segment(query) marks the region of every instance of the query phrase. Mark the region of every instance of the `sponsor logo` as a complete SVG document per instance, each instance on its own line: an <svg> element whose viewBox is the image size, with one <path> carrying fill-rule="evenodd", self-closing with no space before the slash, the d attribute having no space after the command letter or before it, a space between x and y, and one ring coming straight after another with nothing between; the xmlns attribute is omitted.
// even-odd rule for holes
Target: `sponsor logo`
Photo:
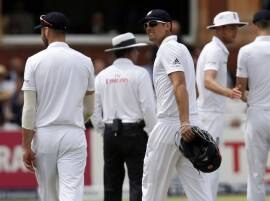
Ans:
<svg viewBox="0 0 270 201"><path fill-rule="evenodd" d="M180 61L176 58L173 63L175 65L180 64Z"/></svg>
<svg viewBox="0 0 270 201"><path fill-rule="evenodd" d="M115 73L114 78L108 78L105 80L106 84L126 84L130 81L128 80L130 79L123 77L122 78L120 74L116 74Z"/></svg>

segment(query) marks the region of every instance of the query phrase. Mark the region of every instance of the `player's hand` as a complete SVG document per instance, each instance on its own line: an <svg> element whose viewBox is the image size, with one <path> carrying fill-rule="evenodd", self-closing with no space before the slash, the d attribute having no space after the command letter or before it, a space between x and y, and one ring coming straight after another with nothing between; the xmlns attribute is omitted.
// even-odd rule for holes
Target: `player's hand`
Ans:
<svg viewBox="0 0 270 201"><path fill-rule="evenodd" d="M189 124L183 124L180 129L180 133L183 139L188 142L191 142L194 138L195 137L191 129L191 125Z"/></svg>
<svg viewBox="0 0 270 201"><path fill-rule="evenodd" d="M25 167L32 172L33 172L35 171L34 167L35 169L36 159L35 154L32 150L31 148L27 148L29 149L24 149L23 160Z"/></svg>
<svg viewBox="0 0 270 201"><path fill-rule="evenodd" d="M230 98L233 99L241 99L242 95L242 92L238 89L240 88L236 87L231 90Z"/></svg>

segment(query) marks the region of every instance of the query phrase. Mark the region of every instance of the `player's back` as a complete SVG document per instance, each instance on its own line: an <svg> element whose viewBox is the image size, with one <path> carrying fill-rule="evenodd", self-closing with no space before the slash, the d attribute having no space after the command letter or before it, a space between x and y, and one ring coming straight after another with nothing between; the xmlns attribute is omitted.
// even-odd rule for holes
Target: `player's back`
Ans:
<svg viewBox="0 0 270 201"><path fill-rule="evenodd" d="M270 109L270 70L269 66L270 62L270 37L265 36L263 37L257 37L255 41L241 48L240 52L244 53L244 57L245 63L242 65L246 65L248 75L248 83L249 89L248 100L248 104L251 106L261 107Z"/></svg>
<svg viewBox="0 0 270 201"><path fill-rule="evenodd" d="M52 44L45 50L29 58L29 62L31 63L32 69L34 71L37 95L37 117L36 126L41 127L50 125L67 124L73 125L84 128L83 119L83 98L87 90L89 78L93 69L91 59L68 47L68 44L57 42Z"/></svg>

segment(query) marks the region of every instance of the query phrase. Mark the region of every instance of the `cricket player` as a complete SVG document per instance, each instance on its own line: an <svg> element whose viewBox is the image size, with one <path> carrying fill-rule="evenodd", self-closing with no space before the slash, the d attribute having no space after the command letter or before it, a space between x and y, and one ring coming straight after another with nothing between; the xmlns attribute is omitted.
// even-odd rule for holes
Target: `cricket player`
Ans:
<svg viewBox="0 0 270 201"><path fill-rule="evenodd" d="M22 89L24 92L24 102L22 118L22 144L24 152L23 159L25 166L31 171L35 172L39 187L39 196L41 201L83 201L84 175L84 171L86 163L86 144L84 120L88 119L93 111L94 75L94 70L91 59L80 53L70 48L65 41L65 37L68 27L68 21L64 14L57 12L51 12L40 17L40 24L36 28L41 29L41 36L43 41L47 48L28 58L25 68L24 81Z"/></svg>
<svg viewBox="0 0 270 201"><path fill-rule="evenodd" d="M245 134L246 150L248 165L247 196L248 201L266 201L266 195L264 182L264 178L270 145L270 81L270 73L269 69L270 59L270 10L260 10L254 15L253 20L257 36L254 41L246 45L241 48L238 55L237 76L237 84L244 95L241 99L248 103L247 115L246 130ZM248 93L245 92L248 86Z"/></svg>
<svg viewBox="0 0 270 201"><path fill-rule="evenodd" d="M211 41L205 45L201 52L197 62L197 72L196 77L199 95L198 100L198 108L203 130L207 130L218 144L222 139L222 133L224 129L224 112L226 105L226 98L237 99L241 99L241 91L237 88L232 89L227 87L227 64L229 52L227 48L229 44L233 43L237 35L238 27L246 25L246 22L240 22L237 12L227 11L216 14L212 25L208 26L207 28L214 31L214 35ZM219 170L208 174L209 179L210 181L213 199L216 200L218 188L219 178L218 174Z"/></svg>
<svg viewBox="0 0 270 201"><path fill-rule="evenodd" d="M179 130L182 138L187 141L191 141L194 136L192 133L190 125L198 125L199 119L197 110L195 84L195 71L192 58L186 47L182 44L177 42L177 36L171 34L172 26L172 18L165 10L155 9L148 12L144 19L144 27L150 41L159 47L154 63L153 78L157 99L157 123L150 134L147 146L146 155L144 161L144 169L142 187L143 194L142 201L165 201L174 168L180 176L186 194L189 201L212 201L212 197L207 178L205 174L196 170L191 163L179 150L175 143L175 136Z"/></svg>

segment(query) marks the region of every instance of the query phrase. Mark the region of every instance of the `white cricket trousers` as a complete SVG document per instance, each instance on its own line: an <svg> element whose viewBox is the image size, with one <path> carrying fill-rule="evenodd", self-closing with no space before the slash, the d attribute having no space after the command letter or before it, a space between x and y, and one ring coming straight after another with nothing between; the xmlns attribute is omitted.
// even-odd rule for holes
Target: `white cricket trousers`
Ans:
<svg viewBox="0 0 270 201"><path fill-rule="evenodd" d="M167 196L168 190L174 170L176 170L180 177L184 190L189 201L212 201L212 198L209 184L205 173L200 172L194 168L190 161L185 157L183 155L175 144L175 135L178 130L180 126L179 121L169 122L159 121L158 122L149 136L146 153L144 161L144 168L142 184L142 190L143 194L142 201L165 201Z"/></svg>
<svg viewBox="0 0 270 201"><path fill-rule="evenodd" d="M211 134L213 138L218 144L220 151L222 151L222 146L224 126L224 115L223 113L209 112L201 112L199 113L201 124L201 128L207 131ZM211 187L212 196L214 201L217 200L217 196L219 183L219 169L215 171L207 174Z"/></svg>
<svg viewBox="0 0 270 201"><path fill-rule="evenodd" d="M264 178L266 167L268 155L270 147L270 110L266 111L262 109L256 108L249 108L247 112L246 133L245 134L246 151L248 163L248 169L247 192L247 201L266 201L266 195L264 182Z"/></svg>
<svg viewBox="0 0 270 201"><path fill-rule="evenodd" d="M71 126L52 126L50 127L39 128L34 136L32 148L36 155L37 162L36 171L36 175L39 187L38 188L40 199L42 201L83 201L84 175L84 171L86 163L86 139L84 130L80 128Z"/></svg>

